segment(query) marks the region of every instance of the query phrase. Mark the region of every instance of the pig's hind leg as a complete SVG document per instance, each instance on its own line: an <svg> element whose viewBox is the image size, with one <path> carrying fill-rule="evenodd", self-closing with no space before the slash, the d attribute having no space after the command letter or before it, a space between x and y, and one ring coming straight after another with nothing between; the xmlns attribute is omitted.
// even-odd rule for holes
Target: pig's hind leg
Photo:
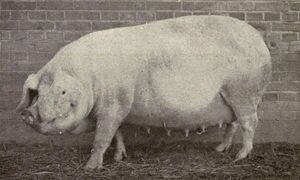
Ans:
<svg viewBox="0 0 300 180"><path fill-rule="evenodd" d="M244 76L243 79L236 80L233 82L226 85L228 86L223 87L222 94L227 103L231 106L233 111L236 118L236 121L241 127L243 139L242 143L243 147L238 153L235 160L236 161L243 159L250 153L253 148L253 141L256 127L258 123L257 112L257 107L261 99L263 88L262 84L259 83L259 80L255 79L251 79L251 77ZM228 134L227 132L229 142L232 139L230 134L236 130L234 127L229 127ZM226 141L225 144L218 147L218 150L226 149Z"/></svg>
<svg viewBox="0 0 300 180"><path fill-rule="evenodd" d="M222 152L227 150L231 147L232 143L232 140L238 128L238 123L235 121L232 122L227 124L226 127L225 133L223 139L222 143L216 147L216 149L218 152Z"/></svg>
<svg viewBox="0 0 300 180"><path fill-rule="evenodd" d="M116 133L114 139L115 137L116 150L114 156L115 161L117 161L117 162L122 160L124 158L122 157L127 157L126 148L125 148L123 136L121 130L119 129Z"/></svg>

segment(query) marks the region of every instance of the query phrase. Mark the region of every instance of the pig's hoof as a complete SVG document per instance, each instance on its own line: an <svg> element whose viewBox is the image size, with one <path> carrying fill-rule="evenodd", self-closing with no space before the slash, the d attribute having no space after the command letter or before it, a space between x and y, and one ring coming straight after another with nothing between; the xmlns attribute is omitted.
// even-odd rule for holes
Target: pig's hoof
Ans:
<svg viewBox="0 0 300 180"><path fill-rule="evenodd" d="M89 171L97 169L102 169L103 168L102 163L98 163L97 161L93 160L89 160L86 165L85 164L84 170Z"/></svg>
<svg viewBox="0 0 300 180"><path fill-rule="evenodd" d="M223 152L229 149L231 145L231 144L222 143L216 147L216 151L219 152Z"/></svg>
<svg viewBox="0 0 300 180"><path fill-rule="evenodd" d="M236 156L236 159L232 162L236 162L241 160L247 157L247 156L251 150L252 149L242 148L238 153Z"/></svg>
<svg viewBox="0 0 300 180"><path fill-rule="evenodd" d="M114 156L114 160L117 162L123 161L122 160L122 159L127 157L127 154L125 149L124 149L120 151L117 151Z"/></svg>

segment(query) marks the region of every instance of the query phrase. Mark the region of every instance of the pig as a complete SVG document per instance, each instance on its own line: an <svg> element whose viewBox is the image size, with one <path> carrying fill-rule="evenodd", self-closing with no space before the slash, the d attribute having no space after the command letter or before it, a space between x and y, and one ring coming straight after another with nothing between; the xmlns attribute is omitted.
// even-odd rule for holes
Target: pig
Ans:
<svg viewBox="0 0 300 180"><path fill-rule="evenodd" d="M150 127L159 127L166 128L168 135L172 129L182 129L187 137L190 131L196 131L200 128L203 132L207 126L226 124L224 138L216 150L220 152L227 150L232 145L232 139L237 129L241 127L243 139L243 146L237 154L235 161L245 158L253 148L253 140L258 121L257 108L271 78L271 60L268 48L259 32L247 23L234 18L221 16L207 16L189 16L152 22L147 24L125 27L93 32L84 36L61 48L49 62L36 73L29 75L24 85L22 98L17 108L26 124L43 134L50 134L78 133L95 130L95 136L90 157L84 169L97 169L102 168L104 154L115 136L117 143L116 160L120 160L126 153L122 135L119 129L120 125L125 123L146 127L150 134Z"/></svg>

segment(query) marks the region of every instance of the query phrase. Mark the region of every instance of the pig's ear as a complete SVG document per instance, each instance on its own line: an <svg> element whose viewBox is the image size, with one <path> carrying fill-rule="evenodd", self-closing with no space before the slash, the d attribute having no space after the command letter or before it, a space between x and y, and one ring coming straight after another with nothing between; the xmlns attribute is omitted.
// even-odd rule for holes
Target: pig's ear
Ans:
<svg viewBox="0 0 300 180"><path fill-rule="evenodd" d="M25 108L29 106L33 99L37 94L37 91L39 82L39 78L37 74L30 74L24 84L21 101L20 102L16 109L17 112L19 112L23 110Z"/></svg>

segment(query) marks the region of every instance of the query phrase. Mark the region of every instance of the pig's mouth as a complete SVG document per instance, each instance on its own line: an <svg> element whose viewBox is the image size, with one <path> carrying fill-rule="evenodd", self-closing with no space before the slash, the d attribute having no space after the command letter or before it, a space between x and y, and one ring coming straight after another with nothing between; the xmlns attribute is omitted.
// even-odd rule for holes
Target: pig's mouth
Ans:
<svg viewBox="0 0 300 180"><path fill-rule="evenodd" d="M22 111L21 114L22 119L25 123L25 124L30 126L32 128L39 133L46 135L60 135L66 133L70 133L77 127L71 127L67 129L57 129L55 125L54 119L51 121L47 122L43 122L38 112L30 107L29 108Z"/></svg>

